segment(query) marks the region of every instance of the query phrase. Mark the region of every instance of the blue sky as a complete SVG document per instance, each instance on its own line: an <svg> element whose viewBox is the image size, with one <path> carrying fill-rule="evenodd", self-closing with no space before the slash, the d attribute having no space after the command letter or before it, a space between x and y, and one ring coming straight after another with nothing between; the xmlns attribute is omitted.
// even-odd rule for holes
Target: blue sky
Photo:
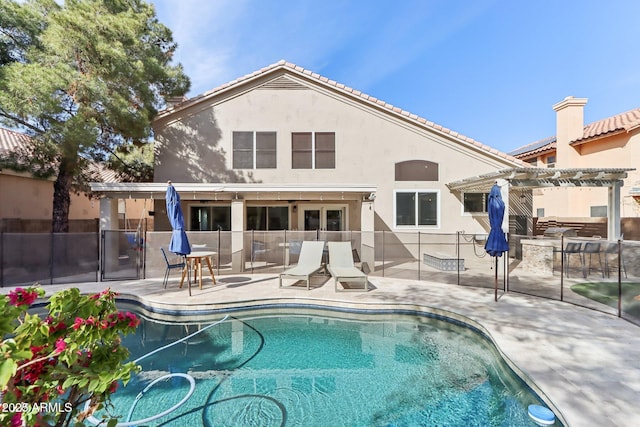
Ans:
<svg viewBox="0 0 640 427"><path fill-rule="evenodd" d="M640 2L636 0L425 0L419 1L339 0L153 0L161 22L170 28L179 47L176 56L192 80L192 89L187 96L193 96L284 59L413 113L505 152L555 134L555 113L551 106L568 96L589 98L585 113L585 124L640 107L640 57L638 53Z"/></svg>

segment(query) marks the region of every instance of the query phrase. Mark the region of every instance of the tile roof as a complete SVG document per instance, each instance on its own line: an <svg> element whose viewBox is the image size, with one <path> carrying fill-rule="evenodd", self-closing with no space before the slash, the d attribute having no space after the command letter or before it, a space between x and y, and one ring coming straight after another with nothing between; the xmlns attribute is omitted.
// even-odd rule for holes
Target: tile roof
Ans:
<svg viewBox="0 0 640 427"><path fill-rule="evenodd" d="M0 153L12 151L20 147L25 145L29 140L29 136L21 133L4 128L0 127Z"/></svg>
<svg viewBox="0 0 640 427"><path fill-rule="evenodd" d="M570 145L578 145L589 141L589 140L620 132L629 132L640 127L640 107L632 110L597 121L584 126L582 137L571 141ZM553 136L522 146L508 153L511 155L520 158L531 156L550 150L556 150L556 137Z"/></svg>
<svg viewBox="0 0 640 427"><path fill-rule="evenodd" d="M15 131L0 127L0 154L12 151L24 146L29 143L30 138L28 135ZM116 175L115 171L106 168L101 164L94 162L90 162L89 167L90 171L96 174L100 177L101 182L110 183L115 183L120 182Z"/></svg>
<svg viewBox="0 0 640 427"><path fill-rule="evenodd" d="M466 136L402 109L398 107L327 78L290 62L282 60L261 69L221 85L213 89L174 105L167 109L160 112L157 118L163 118L173 113L213 97L232 87L253 80L276 70L281 69L303 76L330 87L346 95L352 96L371 105L384 109L389 113L401 116L418 125L449 136L472 146L521 166L529 165L514 157Z"/></svg>
<svg viewBox="0 0 640 427"><path fill-rule="evenodd" d="M571 142L574 143L581 143L589 139L599 137L610 133L622 131L628 132L640 126L640 107L632 110L594 122L585 126L583 136Z"/></svg>

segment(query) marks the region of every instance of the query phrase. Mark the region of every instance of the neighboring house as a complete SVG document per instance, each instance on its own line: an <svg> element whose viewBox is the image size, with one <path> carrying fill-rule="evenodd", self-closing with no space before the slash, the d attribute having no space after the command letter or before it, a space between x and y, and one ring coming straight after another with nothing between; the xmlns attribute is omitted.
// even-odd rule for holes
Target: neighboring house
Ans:
<svg viewBox="0 0 640 427"><path fill-rule="evenodd" d="M472 176L515 167L526 167L525 163L451 130L293 64L282 61L200 95L177 103L159 114L154 124L156 147L154 184L143 185L93 185L92 189L106 197L103 201L131 196L155 198L155 230L171 230L163 207L167 180L172 182L181 195L187 230L312 230L373 232L384 230L434 233L487 232L489 228L486 210L487 191L463 194L449 191L447 183ZM239 239L233 242L233 253L242 252L244 243ZM103 212L114 211L106 205Z"/></svg>
<svg viewBox="0 0 640 427"><path fill-rule="evenodd" d="M620 217L640 217L640 140L640 108L629 111L588 124L584 125L584 108L588 99L568 97L553 106L556 113L556 135L521 147L511 152L513 156L538 168L578 168L586 170L590 168L635 168L629 172L620 193ZM533 215L539 217L607 217L608 193L606 188L576 188L562 188L534 189L533 194Z"/></svg>
<svg viewBox="0 0 640 427"><path fill-rule="evenodd" d="M53 193L53 179L37 179L26 173L18 172L5 168L0 170L0 231L19 232L49 232L51 228ZM99 201L88 197L83 194L72 193L69 216L71 231L97 231L97 222L100 216ZM29 143L29 137L21 133L0 127L0 153L12 151ZM135 227L141 214L141 207L135 207L135 202L123 200L120 207L121 217L125 218L124 213L127 208L132 220L136 220ZM101 169L100 174L104 182L116 182L115 173ZM125 203L128 204L125 210Z"/></svg>

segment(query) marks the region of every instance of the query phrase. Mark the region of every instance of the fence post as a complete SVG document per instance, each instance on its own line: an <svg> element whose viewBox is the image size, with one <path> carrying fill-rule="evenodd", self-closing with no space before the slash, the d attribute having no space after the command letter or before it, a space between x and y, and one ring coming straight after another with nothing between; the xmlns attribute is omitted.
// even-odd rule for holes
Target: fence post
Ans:
<svg viewBox="0 0 640 427"><path fill-rule="evenodd" d="M54 266L54 261L53 257L54 251L54 235L55 235L52 231L50 234L50 244L49 265L49 284L51 285L53 284Z"/></svg>
<svg viewBox="0 0 640 427"><path fill-rule="evenodd" d="M622 299L622 288L621 273L622 275L621 266L622 247L622 243L621 239L618 239L618 257L617 261L618 265L618 317L622 317L622 311L621 307Z"/></svg>
<svg viewBox="0 0 640 427"><path fill-rule="evenodd" d="M254 252L255 248L254 243L254 231L256 230L251 230L251 251L250 255L251 261L250 259L251 267L251 272L252 276L254 272L254 267L253 263L254 257Z"/></svg>
<svg viewBox="0 0 640 427"><path fill-rule="evenodd" d="M422 279L421 278L421 265L420 258L421 238L421 233L422 232L418 231L418 249L417 253L418 265L418 280Z"/></svg>
<svg viewBox="0 0 640 427"><path fill-rule="evenodd" d="M382 234L382 277L385 277L385 232L383 229Z"/></svg>
<svg viewBox="0 0 640 427"><path fill-rule="evenodd" d="M100 282L104 282L104 272L105 266L104 257L105 259L104 253L106 248L105 247L105 234L106 230L101 230L99 231L100 235L100 241L99 248L100 246L99 255L100 277Z"/></svg>
<svg viewBox="0 0 640 427"><path fill-rule="evenodd" d="M456 231L456 259L457 281L457 285L460 286L460 231Z"/></svg>
<svg viewBox="0 0 640 427"><path fill-rule="evenodd" d="M561 234L561 248L560 252L561 256L561 268L560 289L560 301L563 301L563 297L564 277L564 273L565 269L564 262L564 234Z"/></svg>
<svg viewBox="0 0 640 427"><path fill-rule="evenodd" d="M218 226L217 235L217 250L218 254L217 259L217 274L220 275L220 261L221 251L220 247L221 241L221 228L222 227Z"/></svg>

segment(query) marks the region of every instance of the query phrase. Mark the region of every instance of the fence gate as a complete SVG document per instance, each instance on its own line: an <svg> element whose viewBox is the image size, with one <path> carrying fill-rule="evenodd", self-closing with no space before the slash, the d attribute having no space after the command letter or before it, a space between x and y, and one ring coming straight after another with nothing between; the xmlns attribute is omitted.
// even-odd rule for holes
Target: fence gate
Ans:
<svg viewBox="0 0 640 427"><path fill-rule="evenodd" d="M140 279L143 271L144 253L144 248L143 235L140 230L103 230L101 234L101 280L127 280Z"/></svg>

